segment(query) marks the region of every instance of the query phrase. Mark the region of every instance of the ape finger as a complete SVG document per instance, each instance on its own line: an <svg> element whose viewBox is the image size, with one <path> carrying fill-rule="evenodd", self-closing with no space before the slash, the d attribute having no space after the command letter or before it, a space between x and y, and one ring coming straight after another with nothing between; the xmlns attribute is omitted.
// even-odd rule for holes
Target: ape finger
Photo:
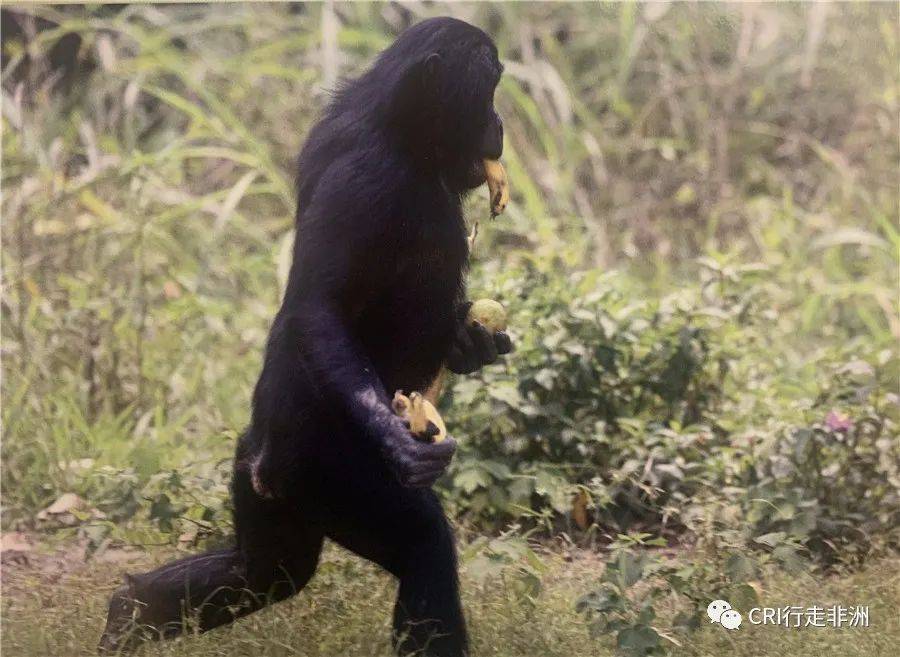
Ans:
<svg viewBox="0 0 900 657"><path fill-rule="evenodd" d="M461 303L457 304L456 309L456 316L460 323L464 323L467 317L473 303L472 301L466 301Z"/></svg>
<svg viewBox="0 0 900 657"><path fill-rule="evenodd" d="M457 328L457 332L455 342L455 346L460 349L461 352L466 353L471 353L475 348L472 337L470 334L470 328L464 323L460 323Z"/></svg>
<svg viewBox="0 0 900 657"><path fill-rule="evenodd" d="M421 436L422 440L427 443L431 443L435 442L435 437L439 435L441 431L439 427L433 422L429 420L425 429Z"/></svg>
<svg viewBox="0 0 900 657"><path fill-rule="evenodd" d="M408 480L419 477L440 476L440 474L447 470L450 462L449 461L431 461L423 463L419 463L412 467L409 471L405 473L405 478Z"/></svg>
<svg viewBox="0 0 900 657"><path fill-rule="evenodd" d="M508 333L504 331L498 331L493 334L494 343L498 354L503 355L511 353L514 349L512 341Z"/></svg>
<svg viewBox="0 0 900 657"><path fill-rule="evenodd" d="M480 360L482 364L492 364L497 360L498 352L492 335L482 324L475 322L470 329L470 334L478 354Z"/></svg>
<svg viewBox="0 0 900 657"><path fill-rule="evenodd" d="M457 443L453 437L448 435L443 441L437 443L425 444L419 444L418 457L423 461L432 461L449 463L453 456L457 447Z"/></svg>
<svg viewBox="0 0 900 657"><path fill-rule="evenodd" d="M477 370L479 366L476 353L472 350L464 352L455 345L451 350L447 360L447 366L449 370L456 374L469 374Z"/></svg>
<svg viewBox="0 0 900 657"><path fill-rule="evenodd" d="M409 488L429 488L444 474L444 470L439 470L423 475L412 476L404 485Z"/></svg>
<svg viewBox="0 0 900 657"><path fill-rule="evenodd" d="M434 462L417 463L407 467L404 471L394 472L400 484L407 487L415 487L418 485L429 485L443 474L447 469L449 462L442 461Z"/></svg>
<svg viewBox="0 0 900 657"><path fill-rule="evenodd" d="M435 460L421 461L417 462L412 468L400 478L401 484L408 487L426 487L431 485L446 472L452 458L452 451L446 456Z"/></svg>

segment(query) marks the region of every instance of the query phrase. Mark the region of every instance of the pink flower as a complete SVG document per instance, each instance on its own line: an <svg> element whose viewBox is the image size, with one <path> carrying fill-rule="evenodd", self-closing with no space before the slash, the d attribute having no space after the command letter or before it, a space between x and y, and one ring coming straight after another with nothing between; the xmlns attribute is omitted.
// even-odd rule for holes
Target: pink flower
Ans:
<svg viewBox="0 0 900 657"><path fill-rule="evenodd" d="M826 426L832 431L839 432L846 432L853 428L853 423L849 416L834 410L831 410L827 415L825 421Z"/></svg>

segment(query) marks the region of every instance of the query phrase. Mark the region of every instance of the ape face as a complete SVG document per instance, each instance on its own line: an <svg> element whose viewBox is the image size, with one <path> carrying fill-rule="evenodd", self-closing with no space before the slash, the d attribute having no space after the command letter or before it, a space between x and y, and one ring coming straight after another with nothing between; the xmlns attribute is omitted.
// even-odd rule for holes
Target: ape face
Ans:
<svg viewBox="0 0 900 657"><path fill-rule="evenodd" d="M386 78L392 70L402 69L389 112L389 126L417 161L438 171L453 190L460 191L477 187L484 182L482 159L499 159L503 149L503 125L494 107L494 93L502 72L495 45L484 32L466 23L451 18L438 18L424 21L405 31L392 46L383 53L370 73Z"/></svg>

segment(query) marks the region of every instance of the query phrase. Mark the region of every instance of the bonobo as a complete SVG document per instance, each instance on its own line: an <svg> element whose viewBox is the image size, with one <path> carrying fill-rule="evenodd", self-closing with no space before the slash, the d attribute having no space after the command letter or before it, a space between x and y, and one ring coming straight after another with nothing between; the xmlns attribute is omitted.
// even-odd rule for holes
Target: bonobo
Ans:
<svg viewBox="0 0 900 657"><path fill-rule="evenodd" d="M324 536L383 567L400 580L394 613L395 644L400 654L458 657L467 653L466 629L460 604L454 539L438 498L430 487L446 469L456 449L452 436L435 443L417 442L390 406L394 391L425 391L444 365L458 373L472 372L512 349L508 335L466 322L465 277L468 249L460 197L486 180L482 160L500 158L504 132L492 99L502 71L495 46L484 32L457 19L437 18L421 22L404 32L361 77L344 83L309 134L299 159L298 202L293 262L283 303L272 324L261 375L254 391L251 423L237 445L232 484L236 546L173 562L149 573L129 576L113 596L100 650L130 649L142 639L133 621L159 638L183 632L185 609L204 631L299 592L314 574Z"/></svg>

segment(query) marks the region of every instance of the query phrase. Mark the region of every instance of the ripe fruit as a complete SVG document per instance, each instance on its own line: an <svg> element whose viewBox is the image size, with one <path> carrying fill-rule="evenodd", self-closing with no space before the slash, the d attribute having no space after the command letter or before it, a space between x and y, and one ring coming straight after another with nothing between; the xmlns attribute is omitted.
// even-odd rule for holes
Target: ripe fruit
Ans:
<svg viewBox="0 0 900 657"><path fill-rule="evenodd" d="M408 397L400 391L396 391L392 403L392 408L395 413L408 423L410 431L416 439L426 442L442 442L446 436L446 427L443 420L433 404L417 392L412 392Z"/></svg>
<svg viewBox="0 0 900 657"><path fill-rule="evenodd" d="M509 186L505 169L499 160L484 159L483 165L490 194L490 201L492 218L503 213L510 199Z"/></svg>
<svg viewBox="0 0 900 657"><path fill-rule="evenodd" d="M473 303L468 312L468 320L471 322L477 321L491 332L505 331L507 327L507 315L504 307L498 302L492 299L479 299Z"/></svg>

